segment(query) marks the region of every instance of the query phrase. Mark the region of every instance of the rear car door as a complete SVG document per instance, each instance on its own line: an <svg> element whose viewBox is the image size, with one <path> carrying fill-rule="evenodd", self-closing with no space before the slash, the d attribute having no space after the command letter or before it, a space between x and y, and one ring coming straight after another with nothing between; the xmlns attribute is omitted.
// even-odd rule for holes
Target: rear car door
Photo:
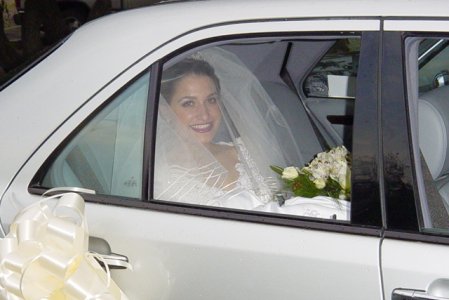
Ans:
<svg viewBox="0 0 449 300"><path fill-rule="evenodd" d="M68 185L97 190L97 195L84 194L90 234L107 242L114 252L128 257L135 270L112 270L113 278L130 299L290 299L358 299L362 294L365 299L381 299L381 284L379 277L379 251L381 228L381 215L377 166L378 155L377 112L377 63L379 39L379 20L317 19L310 20L277 20L228 24L195 30L168 43L150 54L112 81L50 136L19 172L4 195L5 206L20 207L39 199L41 194L50 187ZM162 64L197 47L220 46L239 54L261 81L268 81L272 85L278 83L295 97L297 107L302 107L302 93L281 78L271 77L262 67L282 69L282 61L269 62L265 60L271 52L253 52L250 46L260 44L260 37L264 42L259 49L279 43L281 50L308 43L335 43L344 39L357 39L360 43L354 103L356 112L331 111L341 119L351 119L351 131L347 138L352 154L352 190L350 219L345 221L197 205L189 205L152 197L154 144L158 139L155 126ZM311 115L308 125L309 135L297 137L309 146L323 150L314 119ZM105 137L113 137L115 153L103 142ZM115 169L122 170L124 164L129 173L116 174ZM252 66L255 61L261 68ZM292 55L291 60L301 59Z"/></svg>
<svg viewBox="0 0 449 300"><path fill-rule="evenodd" d="M386 226L385 234L382 244L381 263L385 299L445 299L449 297L448 230L448 200L446 191L447 121L449 114L446 109L449 97L447 90L447 74L449 58L447 45L448 41L449 25L448 20L397 20L387 20L384 24L382 66L382 129L384 157Z"/></svg>

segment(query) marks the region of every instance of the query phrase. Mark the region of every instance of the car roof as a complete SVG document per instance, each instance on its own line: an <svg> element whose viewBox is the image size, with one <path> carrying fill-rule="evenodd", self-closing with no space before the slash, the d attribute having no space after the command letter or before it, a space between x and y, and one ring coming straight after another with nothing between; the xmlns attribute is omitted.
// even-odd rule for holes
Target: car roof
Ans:
<svg viewBox="0 0 449 300"><path fill-rule="evenodd" d="M446 0L340 0L212 0L210 1L191 1L161 4L112 14L84 25L74 33L48 57L14 82L0 93L0 127L2 167L0 174L0 192L11 177L48 136L52 132L58 128L69 116L100 89L155 48L186 33L215 24L223 24L256 20L283 20L288 19L335 17L340 18L369 17L449 17L449 7ZM13 148L14 157L10 157Z"/></svg>

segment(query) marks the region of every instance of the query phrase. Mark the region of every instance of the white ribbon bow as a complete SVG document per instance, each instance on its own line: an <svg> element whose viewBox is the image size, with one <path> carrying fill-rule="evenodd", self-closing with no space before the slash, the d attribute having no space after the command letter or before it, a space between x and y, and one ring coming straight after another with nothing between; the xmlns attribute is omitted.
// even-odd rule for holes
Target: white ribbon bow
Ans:
<svg viewBox="0 0 449 300"><path fill-rule="evenodd" d="M15 218L8 235L0 241L0 298L8 300L23 300L46 299L50 300L63 299L128 299L111 279L107 265L105 271L95 259L96 255L88 252L88 239L87 224L84 214L84 199L77 193L67 193L46 198L22 210ZM48 205L49 199L58 199L57 204L52 208Z"/></svg>

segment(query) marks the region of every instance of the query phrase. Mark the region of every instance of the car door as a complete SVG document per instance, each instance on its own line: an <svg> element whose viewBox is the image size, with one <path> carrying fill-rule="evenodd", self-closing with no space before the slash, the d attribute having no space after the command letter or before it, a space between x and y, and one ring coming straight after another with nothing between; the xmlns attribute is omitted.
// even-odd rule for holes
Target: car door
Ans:
<svg viewBox="0 0 449 300"><path fill-rule="evenodd" d="M382 243L381 263L385 299L445 299L449 297L448 272L447 256L449 255L448 240L448 223L445 162L447 149L445 136L447 128L444 123L449 113L444 109L447 98L444 76L449 56L446 48L449 29L449 22L445 20L389 20L384 23L384 46L382 68L382 108L383 120L382 127L385 180L386 231Z"/></svg>
<svg viewBox="0 0 449 300"><path fill-rule="evenodd" d="M69 185L96 190L97 194L84 194L90 235L105 240L115 254L127 256L134 270L112 270L112 277L131 299L358 299L362 294L364 299L381 299L382 289L379 273L381 218L377 165L378 152L377 127L377 61L379 37L379 20L318 19L308 20L277 20L228 24L195 30L173 40L154 51L121 74L95 95L66 122L57 129L33 155L19 172L3 197L5 206L20 207L40 199L42 192L51 187ZM240 55L242 60L249 56L258 58L247 60L249 69L258 74L260 81L275 81L280 78L264 78L264 70L250 65L258 59L264 65L266 57L256 55L247 45L260 44L260 37L269 46L278 40L288 46L291 41L338 40L342 38L353 37L360 40L360 53L355 101L356 110L352 132L352 188L350 220L343 221L286 214L257 212L249 210L187 204L153 198L154 144L159 139L155 131L162 64L199 47L221 46ZM132 143L122 147L114 142L120 151L110 154L110 146L101 143L103 137L119 135L119 130L124 138L132 136ZM104 160L117 162L136 172L115 176L114 168L105 166ZM282 80L283 87L298 97L289 84ZM314 132L312 119L308 126ZM238 45L244 50L235 50Z"/></svg>

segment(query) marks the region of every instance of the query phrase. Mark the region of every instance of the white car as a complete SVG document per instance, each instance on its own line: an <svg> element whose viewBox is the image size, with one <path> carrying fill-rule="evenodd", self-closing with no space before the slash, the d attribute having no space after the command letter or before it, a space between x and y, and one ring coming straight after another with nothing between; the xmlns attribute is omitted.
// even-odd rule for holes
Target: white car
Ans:
<svg viewBox="0 0 449 300"><path fill-rule="evenodd" d="M171 3L122 12L87 23L24 72L0 88L0 172L1 224L6 235L15 215L26 206L39 200L48 189L73 190L90 189L96 194L84 193L91 246L97 251L103 245L115 261L128 260L134 270L112 268L112 278L130 299L293 299L449 299L449 89L449 6L446 0L313 1L287 0L272 1L225 0ZM162 116L168 106L160 92L167 80L165 71L187 57L194 57L211 63L220 77L223 93L232 90L227 80L246 87L245 94L264 98L266 110L260 114L249 107L220 113L237 115L243 129L239 133L242 140L254 138L264 125L255 119L260 118L285 130L276 131L246 149L254 159L294 146L300 159L285 159L285 166L303 167L319 153L342 145L350 151L351 187L348 200L295 197L289 189L271 185L264 195L273 195L260 202L256 196L249 203L243 192L236 201L211 201L209 182L203 195L192 182L184 185L189 191L166 190L170 174L159 163L172 153L158 150L164 142ZM242 70L226 79L213 64L211 57L228 58ZM212 121L191 127L203 134ZM249 172L248 181L257 182L258 177ZM236 104L248 100L237 96ZM237 146L235 139L225 145ZM261 173L270 171L267 163ZM280 180L273 171L271 179Z"/></svg>

